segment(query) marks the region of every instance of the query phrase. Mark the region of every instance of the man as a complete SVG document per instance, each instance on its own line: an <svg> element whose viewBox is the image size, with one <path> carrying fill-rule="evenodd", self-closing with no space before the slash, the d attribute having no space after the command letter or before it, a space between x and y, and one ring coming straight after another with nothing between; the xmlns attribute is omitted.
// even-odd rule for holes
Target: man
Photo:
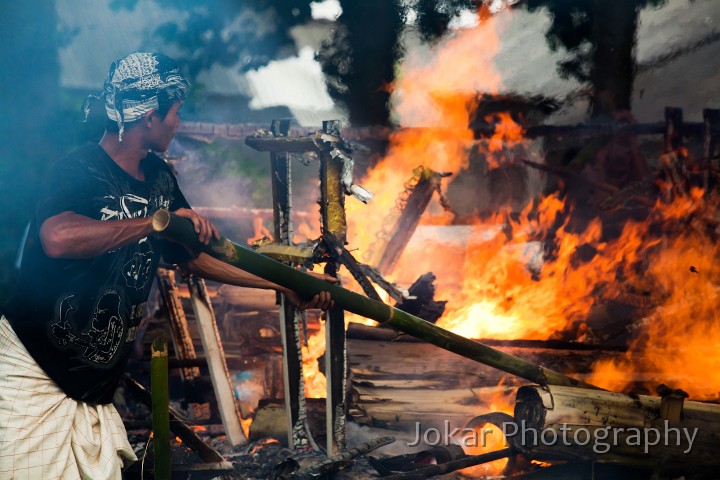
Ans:
<svg viewBox="0 0 720 480"><path fill-rule="evenodd" d="M173 60L161 54L135 53L113 63L104 86L103 96L109 124L99 144L88 144L53 165L43 186L24 250L18 290L2 310L0 320L0 478L27 479L119 479L122 466L137 460L128 442L124 426L111 401L130 352L160 257L206 278L230 284L282 291L299 308L327 308L332 304L327 292L306 301L294 293L203 254L194 257L183 248L152 234L151 215L163 207L191 220L202 243L219 236L215 225L189 208L168 165L150 151L166 151L181 120L178 115L188 84ZM336 279L322 275L328 282Z"/></svg>

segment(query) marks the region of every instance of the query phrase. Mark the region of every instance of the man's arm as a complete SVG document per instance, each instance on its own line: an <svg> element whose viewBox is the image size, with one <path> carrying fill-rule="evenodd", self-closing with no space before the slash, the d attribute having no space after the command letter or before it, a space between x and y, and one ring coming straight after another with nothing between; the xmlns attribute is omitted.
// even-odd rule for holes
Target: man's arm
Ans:
<svg viewBox="0 0 720 480"><path fill-rule="evenodd" d="M285 294L288 300L299 309L318 308L326 311L333 304L329 292L322 292L311 299L303 299L295 292L251 274L205 254L201 253L198 257L183 264L183 268L192 273L210 280L232 285L252 288L271 289ZM318 274L307 272L311 275L329 282L334 283L338 280L328 275Z"/></svg>
<svg viewBox="0 0 720 480"><path fill-rule="evenodd" d="M40 239L46 255L53 258L85 259L94 257L135 242L153 233L151 217L143 218L106 221L99 221L70 211L66 211L49 218L43 223L40 229Z"/></svg>
<svg viewBox="0 0 720 480"><path fill-rule="evenodd" d="M100 221L70 211L66 211L51 217L44 221L40 229L40 239L46 255L52 258L85 259L101 255L120 247L133 243L154 233L152 226L152 217L131 219ZM190 209L181 208L175 211L178 215L188 218L192 221L201 242L207 244L212 237L219 238L219 234L213 224Z"/></svg>

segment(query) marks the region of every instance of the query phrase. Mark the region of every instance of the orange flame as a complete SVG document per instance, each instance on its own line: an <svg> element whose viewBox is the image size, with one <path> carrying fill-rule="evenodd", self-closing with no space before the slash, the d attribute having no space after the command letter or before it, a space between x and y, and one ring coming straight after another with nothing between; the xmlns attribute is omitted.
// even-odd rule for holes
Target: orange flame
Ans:
<svg viewBox="0 0 720 480"><path fill-rule="evenodd" d="M437 171L456 172L468 164L468 150L473 146L473 132L468 128L477 102L477 91L497 92L501 85L500 77L494 66L493 58L500 47L494 18L488 16L486 8L479 11L480 25L461 31L437 45L429 52L410 53L403 63L399 77L393 86L393 111L399 123L408 128L391 133L388 154L362 179L362 184L376 195L367 206L353 200L346 204L350 227L348 232L350 244L363 247L361 251L366 256L373 244L377 242L387 215L394 210L397 194L403 191L403 186L413 169L422 165Z"/></svg>
<svg viewBox="0 0 720 480"><path fill-rule="evenodd" d="M327 389L326 384L326 378L319 369L318 358L325 352L325 325L322 321L320 324L320 330L309 336L307 343L307 347L303 346L302 350L303 360L303 373L305 389L305 396L308 398L325 398Z"/></svg>
<svg viewBox="0 0 720 480"><path fill-rule="evenodd" d="M666 231L646 252L648 268L644 278L629 278L639 288L647 288L650 283L654 303L642 321L636 324L635 337L624 359L617 362L605 360L597 363L590 381L610 389L621 390L629 388L636 374L641 374L647 389L652 392L658 384L663 383L686 390L693 398L704 400L717 400L720 396L720 358L716 353L717 342L720 338L720 317L717 312L718 286L720 279L720 268L717 263L719 252L712 225L718 222L712 218L719 204L717 196L704 202L701 189L692 189L687 197L680 197L668 206L658 202L648 223L661 224ZM647 230L647 224L638 224L635 228Z"/></svg>
<svg viewBox="0 0 720 480"><path fill-rule="evenodd" d="M246 438L249 438L250 432L250 427L253 421L253 417L249 416L248 418L240 418L241 427L244 433Z"/></svg>
<svg viewBox="0 0 720 480"><path fill-rule="evenodd" d="M264 221L262 217L258 216L253 219L254 236L247 239L247 244L252 244L265 238L272 240L273 236L269 229L264 225Z"/></svg>

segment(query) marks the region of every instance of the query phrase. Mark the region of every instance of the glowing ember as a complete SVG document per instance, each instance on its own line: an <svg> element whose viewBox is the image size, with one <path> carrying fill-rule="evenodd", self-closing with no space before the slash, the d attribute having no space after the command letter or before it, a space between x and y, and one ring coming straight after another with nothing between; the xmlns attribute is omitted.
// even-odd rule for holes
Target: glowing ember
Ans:
<svg viewBox="0 0 720 480"><path fill-rule="evenodd" d="M256 453L264 447L264 446L272 444L277 444L281 443L278 440L270 438L269 438L261 440L257 445L253 447L249 454L250 455Z"/></svg>

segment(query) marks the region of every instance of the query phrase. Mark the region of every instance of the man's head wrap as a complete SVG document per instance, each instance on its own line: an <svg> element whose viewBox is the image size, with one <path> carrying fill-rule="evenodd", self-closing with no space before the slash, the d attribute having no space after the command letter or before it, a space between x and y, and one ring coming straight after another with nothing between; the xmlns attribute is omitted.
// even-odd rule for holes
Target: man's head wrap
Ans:
<svg viewBox="0 0 720 480"><path fill-rule="evenodd" d="M138 52L113 62L111 66L101 95L91 95L87 97L83 105L86 119L93 99L104 99L108 118L117 122L119 129L119 138L121 142L124 129L124 124L138 120L150 111L159 109L161 103L184 100L189 83L181 73L177 62L169 57L158 53L142 53Z"/></svg>

